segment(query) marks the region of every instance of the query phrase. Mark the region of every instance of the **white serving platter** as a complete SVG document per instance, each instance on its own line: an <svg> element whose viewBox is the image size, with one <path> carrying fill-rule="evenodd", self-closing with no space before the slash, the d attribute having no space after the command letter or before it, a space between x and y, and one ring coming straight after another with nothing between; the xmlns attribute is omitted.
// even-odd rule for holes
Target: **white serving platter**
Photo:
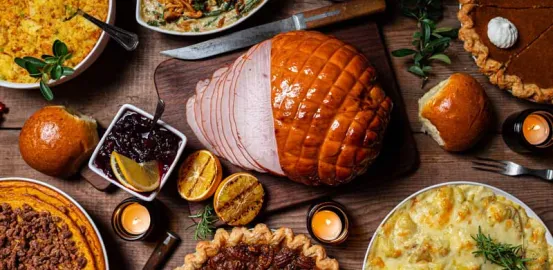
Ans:
<svg viewBox="0 0 553 270"><path fill-rule="evenodd" d="M239 19L235 22L226 26L208 31L200 32L190 32L178 31L163 29L159 27L149 25L142 17L141 12L142 0L138 0L136 7L136 21L141 25L151 30L166 34L181 36L202 36L216 33L224 31L237 25L241 23L246 20L262 8L269 0L264 0L260 3L252 10L247 14Z"/></svg>
<svg viewBox="0 0 553 270"><path fill-rule="evenodd" d="M449 185L467 185L480 186L488 188L492 190L496 195L500 195L513 202L521 206L526 212L529 217L533 218L542 224L542 225L546 230L546 240L549 245L553 245L553 236L550 231L545 224L535 212L528 206L523 202L514 196L507 192L493 186L476 182L464 181L457 181L451 182L442 183L425 188L418 191L409 196L401 202L385 217L376 230L372 237L367 249L365 257L363 263L362 269L366 269L368 256L374 242L374 240L378 232L390 217L401 207L410 200L419 195L427 191L441 187Z"/></svg>

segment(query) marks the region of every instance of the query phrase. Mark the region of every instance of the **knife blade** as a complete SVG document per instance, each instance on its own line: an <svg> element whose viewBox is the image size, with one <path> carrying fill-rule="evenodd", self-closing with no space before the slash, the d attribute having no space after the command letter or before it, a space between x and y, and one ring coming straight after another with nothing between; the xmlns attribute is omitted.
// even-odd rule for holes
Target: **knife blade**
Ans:
<svg viewBox="0 0 553 270"><path fill-rule="evenodd" d="M280 33L298 30L303 30L326 26L335 23L375 13L384 11L386 7L385 0L354 0L350 1L296 14L286 19L281 20L243 30L224 36L186 47L161 52L161 54L171 57L186 60L197 60L202 59L254 45L270 38Z"/></svg>
<svg viewBox="0 0 553 270"><path fill-rule="evenodd" d="M303 29L298 16L295 15L290 18L239 31L229 35L213 39L186 47L172 50L162 51L161 54L171 57L187 60L197 60L251 46L277 35L279 33Z"/></svg>

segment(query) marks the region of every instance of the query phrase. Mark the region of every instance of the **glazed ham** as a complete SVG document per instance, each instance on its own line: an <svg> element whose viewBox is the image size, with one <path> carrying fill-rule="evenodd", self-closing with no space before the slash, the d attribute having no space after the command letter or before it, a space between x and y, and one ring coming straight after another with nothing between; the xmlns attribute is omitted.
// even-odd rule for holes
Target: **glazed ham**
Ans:
<svg viewBox="0 0 553 270"><path fill-rule="evenodd" d="M196 88L196 94L189 99L186 105L187 121L194 133L206 148L236 165L248 170L288 177L292 180L308 185L337 185L348 182L365 171L379 154L384 134L390 118L392 103L376 81L376 72L365 57L354 48L335 38L316 32L297 31L283 34L254 46L231 65L217 70L209 80L200 81Z"/></svg>

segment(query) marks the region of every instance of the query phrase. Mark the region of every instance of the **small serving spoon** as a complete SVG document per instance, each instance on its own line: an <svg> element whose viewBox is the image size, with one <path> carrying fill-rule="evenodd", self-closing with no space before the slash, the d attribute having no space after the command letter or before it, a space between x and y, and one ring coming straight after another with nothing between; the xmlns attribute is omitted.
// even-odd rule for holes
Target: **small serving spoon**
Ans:
<svg viewBox="0 0 553 270"><path fill-rule="evenodd" d="M161 117L164 112L165 108L165 102L160 97L156 80L155 79L155 74L154 77L154 86L156 91L157 97L157 103L155 112L151 128L150 129L148 136L150 136L158 121ZM154 74L157 73L158 69L154 70Z"/></svg>
<svg viewBox="0 0 553 270"><path fill-rule="evenodd" d="M124 48L128 51L132 51L136 49L139 43L138 36L134 33L130 32L118 27L111 25L99 20L80 9L77 9L71 16L65 19L65 21L70 20L77 15L79 15L91 22L97 26L105 32L114 40Z"/></svg>

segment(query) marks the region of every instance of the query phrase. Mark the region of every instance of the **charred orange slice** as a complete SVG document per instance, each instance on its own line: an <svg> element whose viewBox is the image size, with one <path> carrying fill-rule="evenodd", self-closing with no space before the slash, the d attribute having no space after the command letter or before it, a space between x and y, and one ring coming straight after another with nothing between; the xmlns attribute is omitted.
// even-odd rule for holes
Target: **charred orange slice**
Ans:
<svg viewBox="0 0 553 270"><path fill-rule="evenodd" d="M178 191L182 198L187 200L196 202L206 200L214 194L222 179L222 167L217 157L212 153L206 150L200 150L190 155L180 167L178 177Z"/></svg>
<svg viewBox="0 0 553 270"><path fill-rule="evenodd" d="M259 213L262 207L264 199L264 190L257 178L250 174L246 173L236 173L226 178L220 185L215 193L214 202L214 208L216 213L222 221L232 226L242 226L247 224L253 220Z"/></svg>

